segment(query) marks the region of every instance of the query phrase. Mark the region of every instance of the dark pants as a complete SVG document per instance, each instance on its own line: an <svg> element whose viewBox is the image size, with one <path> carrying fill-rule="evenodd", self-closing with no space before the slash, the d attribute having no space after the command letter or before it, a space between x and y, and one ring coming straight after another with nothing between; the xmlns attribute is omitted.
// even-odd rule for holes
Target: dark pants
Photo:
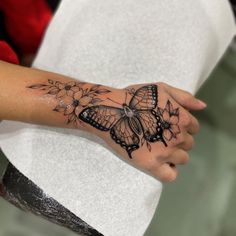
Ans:
<svg viewBox="0 0 236 236"><path fill-rule="evenodd" d="M41 189L21 173L10 163L9 163L6 169L1 182L0 183L0 194L4 199L25 211L31 212L59 225L66 227L80 235L91 236L103 236L101 234L81 219L64 207L54 199L50 197Z"/></svg>

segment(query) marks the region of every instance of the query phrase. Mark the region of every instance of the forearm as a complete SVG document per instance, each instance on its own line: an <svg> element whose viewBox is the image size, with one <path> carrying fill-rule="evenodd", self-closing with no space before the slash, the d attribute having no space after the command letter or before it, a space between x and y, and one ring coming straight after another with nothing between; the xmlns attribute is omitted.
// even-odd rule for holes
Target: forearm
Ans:
<svg viewBox="0 0 236 236"><path fill-rule="evenodd" d="M197 121L187 110L200 110L205 108L205 105L190 94L162 83L142 84L135 84L123 89L116 89L100 85L83 82L61 75L53 73L14 65L2 62L0 62L0 119L5 120L12 120L60 127L75 128L84 130L92 133L100 137L116 152L126 159L132 160L134 165L148 172L162 180L169 181L173 181L177 177L177 172L175 168L176 164L186 163L188 159L187 151L192 148L193 142L192 134L198 132L199 126Z"/></svg>
<svg viewBox="0 0 236 236"><path fill-rule="evenodd" d="M0 120L11 120L54 126L72 128L82 128L79 121L76 123L72 118L73 114L77 114L87 105L95 105L98 101L101 103L112 89L104 86L95 86L95 84L81 82L72 78L57 74L40 70L18 66L0 61ZM79 100L75 101L74 95L81 96L82 92L84 96L82 100L83 104L78 104ZM68 87L71 84L75 86Z"/></svg>

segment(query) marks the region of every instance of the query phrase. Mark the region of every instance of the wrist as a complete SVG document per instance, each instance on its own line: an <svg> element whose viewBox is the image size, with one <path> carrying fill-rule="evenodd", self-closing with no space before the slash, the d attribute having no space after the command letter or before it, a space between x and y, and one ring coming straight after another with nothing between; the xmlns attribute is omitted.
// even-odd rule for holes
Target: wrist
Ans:
<svg viewBox="0 0 236 236"><path fill-rule="evenodd" d="M32 108L32 122L40 123L59 126L69 128L76 128L85 130L90 131L90 128L83 124L83 123L79 118L79 114L86 108L100 104L106 103L107 97L111 94L113 94L116 89L98 84L94 84L78 81L71 78L66 77L58 79L53 76L49 76L50 79L46 79L42 82L35 84L31 84L27 87L28 93L36 93L41 97L37 99L36 98L37 104L36 108ZM44 115L45 107L46 107L48 111L47 116Z"/></svg>

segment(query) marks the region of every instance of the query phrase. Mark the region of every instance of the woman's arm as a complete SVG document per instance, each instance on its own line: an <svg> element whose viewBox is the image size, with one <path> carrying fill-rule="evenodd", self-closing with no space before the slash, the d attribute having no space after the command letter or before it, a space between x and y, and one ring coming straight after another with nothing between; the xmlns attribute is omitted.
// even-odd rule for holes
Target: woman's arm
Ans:
<svg viewBox="0 0 236 236"><path fill-rule="evenodd" d="M150 173L157 178L164 181L173 181L177 175L176 165L188 162L188 151L193 147L193 139L192 135L198 131L199 127L197 120L186 110L201 110L206 106L190 94L162 83L132 85L123 89L117 89L101 85L93 84L76 80L72 78L49 72L18 66L3 62L0 62L0 119L5 120L12 120L60 127L75 128L91 132L103 139L120 155L139 168Z"/></svg>
<svg viewBox="0 0 236 236"><path fill-rule="evenodd" d="M0 61L0 119L5 120L13 120L31 123L53 126L71 128L75 128L73 124L68 122L68 115L66 115L61 112L57 112L55 108L61 105L61 111L64 109L66 113L66 105L68 108L73 106L73 103L69 104L68 98L72 98L75 92L79 92L93 87L95 85L88 83L83 83L66 76L44 71L15 65ZM105 93L95 93L97 99L104 99ZM99 91L102 89L108 92L108 88L104 86L99 86ZM76 128L81 128L79 122ZM112 89L114 93L116 89ZM49 82L55 83L53 85ZM109 88L110 93L111 88Z"/></svg>

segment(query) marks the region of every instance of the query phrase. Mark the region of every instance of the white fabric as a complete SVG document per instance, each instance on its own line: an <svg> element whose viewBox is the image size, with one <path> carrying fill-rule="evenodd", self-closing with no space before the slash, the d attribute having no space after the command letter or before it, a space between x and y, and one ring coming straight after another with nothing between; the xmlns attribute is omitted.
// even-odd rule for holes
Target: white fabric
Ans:
<svg viewBox="0 0 236 236"><path fill-rule="evenodd" d="M226 49L235 33L235 25L230 7L227 0L113 0L64 0L50 26L34 64L35 67L71 76L86 81L118 87L122 87L132 84L162 81L189 91L195 93L214 67ZM11 162L21 171L49 194L77 215L106 236L143 235L153 216L160 197L162 186L160 182L124 162L106 148L102 141L88 134L75 130L68 130L4 121L0 127L0 145Z"/></svg>

